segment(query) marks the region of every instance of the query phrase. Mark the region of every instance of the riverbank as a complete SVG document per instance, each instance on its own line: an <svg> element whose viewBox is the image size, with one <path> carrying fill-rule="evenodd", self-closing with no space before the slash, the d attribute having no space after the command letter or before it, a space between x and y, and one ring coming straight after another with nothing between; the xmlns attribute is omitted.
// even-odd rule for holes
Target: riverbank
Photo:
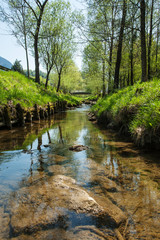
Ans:
<svg viewBox="0 0 160 240"><path fill-rule="evenodd" d="M81 99L67 94L60 93L56 93L54 89L50 87L47 89L45 89L44 85L40 85L36 83L31 79L29 79L23 75L19 73L10 71L11 72L6 72L0 71L0 127L12 128L12 124L17 124L20 126L24 125L25 121L30 122L34 119L35 120L43 119L48 117L59 111L65 110L68 107L73 107L81 104Z"/></svg>
<svg viewBox="0 0 160 240"><path fill-rule="evenodd" d="M136 145L140 147L159 149L160 139L160 100L159 102L160 94L160 79L155 79L149 82L143 83L137 83L132 86L125 88L98 100L97 104L93 106L92 110L95 114L98 120L98 123L103 124L107 128L116 130L120 134L129 136Z"/></svg>

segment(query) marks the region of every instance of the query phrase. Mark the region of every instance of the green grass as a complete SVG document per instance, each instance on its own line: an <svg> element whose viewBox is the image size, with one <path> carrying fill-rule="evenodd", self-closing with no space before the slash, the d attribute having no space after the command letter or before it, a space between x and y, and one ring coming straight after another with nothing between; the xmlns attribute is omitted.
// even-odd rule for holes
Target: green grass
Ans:
<svg viewBox="0 0 160 240"><path fill-rule="evenodd" d="M102 116L104 112L109 112L113 119L118 126L119 122L127 124L129 128L131 135L134 135L138 128L140 128L146 131L154 133L160 128L160 79L155 79L145 83L137 83L133 86L130 86L116 92L98 100L97 104L93 106L92 110L97 113L98 118Z"/></svg>
<svg viewBox="0 0 160 240"><path fill-rule="evenodd" d="M6 72L0 71L0 105L5 104L6 104L10 101L12 101L14 106L18 103L19 103L24 107L31 107L35 104L41 105L42 106L48 103L49 102L54 102L58 100L62 100L66 101L72 105L76 105L80 103L80 99L77 98L70 95L66 95L62 93L57 94L55 90L54 89L50 87L47 89L44 88L44 84L40 85L36 83L31 79L29 79L23 75L17 72L11 72L13 71Z"/></svg>

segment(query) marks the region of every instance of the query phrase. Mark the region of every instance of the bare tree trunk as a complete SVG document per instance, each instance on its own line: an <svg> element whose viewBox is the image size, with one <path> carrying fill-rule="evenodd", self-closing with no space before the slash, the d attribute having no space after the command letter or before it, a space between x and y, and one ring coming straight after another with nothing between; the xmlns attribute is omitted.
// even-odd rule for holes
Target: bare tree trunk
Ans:
<svg viewBox="0 0 160 240"><path fill-rule="evenodd" d="M123 35L125 26L125 22L127 10L126 0L123 0L123 9L122 18L120 31L118 45L117 54L116 65L115 69L114 84L114 89L117 89L119 86L119 75L120 69L121 59L122 51Z"/></svg>
<svg viewBox="0 0 160 240"><path fill-rule="evenodd" d="M58 92L60 87L61 81L61 70L58 74L58 83L56 92Z"/></svg>
<svg viewBox="0 0 160 240"><path fill-rule="evenodd" d="M27 76L29 79L30 75L29 64L28 49L26 44L25 42L25 49L26 55L27 69ZM26 40L24 41L26 42Z"/></svg>
<svg viewBox="0 0 160 240"><path fill-rule="evenodd" d="M134 27L132 23L131 39L131 43L130 56L130 60L131 74L131 85L133 85L133 50L134 38L134 34L133 27Z"/></svg>
<svg viewBox="0 0 160 240"><path fill-rule="evenodd" d="M127 82L127 86L131 85L130 84L130 75L129 66L128 68L128 73Z"/></svg>
<svg viewBox="0 0 160 240"><path fill-rule="evenodd" d="M23 30L24 38L24 43L25 45L24 44L26 56L27 70L27 77L29 78L30 77L29 66L29 60L28 53L27 38L26 26L25 13L25 2L23 7L23 3L22 6L22 12L23 24L24 30L23 28L24 32Z"/></svg>
<svg viewBox="0 0 160 240"><path fill-rule="evenodd" d="M145 29L145 0L141 0L140 2L141 16L141 63L142 73L142 77L141 81L144 82L148 81L147 80L147 67L146 48L146 44Z"/></svg>
<svg viewBox="0 0 160 240"><path fill-rule="evenodd" d="M102 75L103 82L102 93L103 98L105 95L105 59L102 60L103 69L102 73L103 77Z"/></svg>
<svg viewBox="0 0 160 240"><path fill-rule="evenodd" d="M159 41L159 23L158 21L157 30L157 34L156 47L156 74L158 71L158 53L159 45L158 47Z"/></svg>
<svg viewBox="0 0 160 240"><path fill-rule="evenodd" d="M149 81L151 77L150 75L151 61L150 57L151 53L152 41L152 37L153 23L153 14L154 4L154 0L152 0L151 10L150 21L150 29L149 38L148 53L148 77Z"/></svg>
<svg viewBox="0 0 160 240"><path fill-rule="evenodd" d="M48 86L49 76L51 71L51 67L47 72L46 79L45 88L49 87Z"/></svg>
<svg viewBox="0 0 160 240"><path fill-rule="evenodd" d="M38 45L39 34L42 18L43 14L46 3L47 5L48 0L45 0L42 5L40 2L41 1L36 1L37 6L39 9L39 16L37 16L36 12L32 7L29 1L25 0L24 1L26 4L31 10L35 17L37 22L36 23L36 27L34 35L33 33L34 39L34 43L35 59L35 81L40 84L39 67L39 62Z"/></svg>
<svg viewBox="0 0 160 240"><path fill-rule="evenodd" d="M103 81L102 96L104 97L106 93L106 82L105 84L106 80L106 59L105 61L106 53L106 42L104 42L104 56L102 60L102 64L103 72L102 71L103 77L102 76Z"/></svg>
<svg viewBox="0 0 160 240"><path fill-rule="evenodd" d="M40 84L39 68L39 61L38 46L38 35L36 35L34 40L34 44L35 58L35 81Z"/></svg>
<svg viewBox="0 0 160 240"><path fill-rule="evenodd" d="M114 7L112 4L112 26L111 41L110 47L109 60L109 73L108 88L108 93L112 92L111 91L111 77L112 63L112 59L113 47L114 33L114 20L113 11Z"/></svg>

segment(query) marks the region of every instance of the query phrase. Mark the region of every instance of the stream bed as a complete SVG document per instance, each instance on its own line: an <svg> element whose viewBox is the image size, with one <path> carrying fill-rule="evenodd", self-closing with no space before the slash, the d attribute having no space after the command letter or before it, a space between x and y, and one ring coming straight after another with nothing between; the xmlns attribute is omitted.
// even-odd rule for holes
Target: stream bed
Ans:
<svg viewBox="0 0 160 240"><path fill-rule="evenodd" d="M46 240L67 240L74 239L78 240L82 239L86 240L97 239L101 240L106 239L138 239L145 240L160 239L160 152L143 152L137 149L132 143L116 137L115 134L103 129L88 121L87 113L89 110L89 106L83 105L82 107L57 114L52 119L39 122L34 122L32 125L28 124L23 128L14 128L11 130L0 130L0 240L10 239L15 240L31 240L35 239ZM88 149L78 152L68 150L71 146L80 144L88 147Z"/></svg>

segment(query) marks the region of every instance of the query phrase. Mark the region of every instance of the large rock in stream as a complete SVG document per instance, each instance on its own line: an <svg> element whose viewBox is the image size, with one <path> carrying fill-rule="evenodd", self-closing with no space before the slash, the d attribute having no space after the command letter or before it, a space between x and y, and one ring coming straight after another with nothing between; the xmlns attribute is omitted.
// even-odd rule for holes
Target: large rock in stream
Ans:
<svg viewBox="0 0 160 240"><path fill-rule="evenodd" d="M60 228L67 229L75 227L79 225L83 225L86 220L86 226L89 221L93 225L111 226L115 228L126 221L126 217L122 211L108 199L103 203L99 204L96 197L96 200L91 196L82 188L76 184L76 182L73 178L62 175L58 175L47 178L43 179L43 178L38 181L32 185L28 187L23 187L12 197L10 206L11 218L11 225L13 236L17 237L23 234L29 234L48 229L53 228Z"/></svg>

